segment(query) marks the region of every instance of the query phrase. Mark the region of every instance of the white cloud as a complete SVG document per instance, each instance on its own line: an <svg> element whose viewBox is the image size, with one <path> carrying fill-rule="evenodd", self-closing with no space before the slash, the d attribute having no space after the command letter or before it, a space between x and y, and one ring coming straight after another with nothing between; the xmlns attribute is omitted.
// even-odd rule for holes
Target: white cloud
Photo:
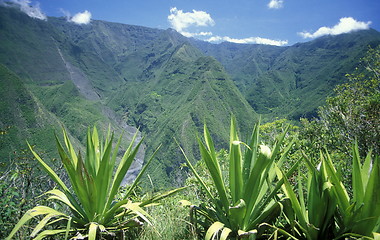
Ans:
<svg viewBox="0 0 380 240"><path fill-rule="evenodd" d="M78 24L89 24L91 20L92 15L89 11L85 10L84 12L80 12L74 15L70 20L70 21L75 23Z"/></svg>
<svg viewBox="0 0 380 240"><path fill-rule="evenodd" d="M254 37L239 39L232 38L227 36L223 37L219 36L213 36L213 32L189 32L187 29L191 27L201 27L214 26L215 22L207 12L194 10L191 12L184 12L175 7L170 9L170 14L168 17L169 22L174 29L183 35L187 37L198 37L205 40L209 42L220 42L224 41L236 43L257 44L261 44L281 46L288 44L288 41L274 40L258 37ZM282 6L282 0L275 0L281 4Z"/></svg>
<svg viewBox="0 0 380 240"><path fill-rule="evenodd" d="M312 33L306 31L298 33L298 34L304 38L315 38L326 35L336 35L344 33L348 33L352 31L368 29L371 22L364 22L358 21L351 17L344 17L339 20L339 23L332 27L333 28L327 27L323 27L319 28L316 32Z"/></svg>
<svg viewBox="0 0 380 240"><path fill-rule="evenodd" d="M186 37L200 37L211 36L214 34L211 32L204 32L194 33L183 31L180 33Z"/></svg>
<svg viewBox="0 0 380 240"><path fill-rule="evenodd" d="M39 2L37 2L33 5L31 5L31 1L29 0L11 0L9 3L5 1L2 2L3 5L8 6L12 6L12 4L13 4L20 8L21 11L25 13L30 17L39 19L43 20L47 20L47 16L44 14L40 8L40 6Z"/></svg>
<svg viewBox="0 0 380 240"><path fill-rule="evenodd" d="M283 0L271 0L268 4L268 6L267 4L268 8L273 9L278 9L283 7Z"/></svg>
<svg viewBox="0 0 380 240"><path fill-rule="evenodd" d="M257 37L242 38L242 39L231 38L227 36L223 37L217 36L212 36L214 37L210 37L207 41L212 42L220 42L224 41L236 43L245 44L262 44L266 45L283 46L288 44L288 41L286 40L274 40L265 38Z"/></svg>
<svg viewBox="0 0 380 240"><path fill-rule="evenodd" d="M211 32L199 32L201 33L197 33L196 35L201 36L211 36L214 34Z"/></svg>
<svg viewBox="0 0 380 240"><path fill-rule="evenodd" d="M184 12L181 10L179 10L175 7L170 9L170 14L168 17L168 19L171 25L175 30L179 32L185 36L190 37L200 35L202 35L202 33L191 33L186 31L186 29L192 26L203 27L212 26L216 24L209 14L203 11L200 11L194 10L191 12Z"/></svg>
<svg viewBox="0 0 380 240"><path fill-rule="evenodd" d="M62 14L66 17L67 21L70 21L71 16L70 12L65 10L62 8L59 9Z"/></svg>

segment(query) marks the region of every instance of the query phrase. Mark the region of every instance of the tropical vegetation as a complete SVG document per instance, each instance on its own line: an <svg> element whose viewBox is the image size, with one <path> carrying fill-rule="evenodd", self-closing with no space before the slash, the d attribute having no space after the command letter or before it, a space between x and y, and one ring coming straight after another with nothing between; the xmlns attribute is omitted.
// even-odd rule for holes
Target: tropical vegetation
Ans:
<svg viewBox="0 0 380 240"><path fill-rule="evenodd" d="M0 239L242 239L380 239L379 194L380 77L380 33L372 29L333 36L328 36L286 47L225 43L215 45L186 38L172 30L164 30L98 21L79 26L54 17L44 21L35 20L14 9L1 6L0 11L0 186Z"/></svg>
<svg viewBox="0 0 380 240"><path fill-rule="evenodd" d="M147 163L131 185L119 200L115 198L119 190L123 180L135 157L143 140L135 144L136 133L130 144L117 164L118 151L121 141L121 136L113 149L113 135L109 129L104 142L100 140L96 126L92 132L88 129L86 152L85 156L75 150L65 130L63 130L65 150L56 136L56 141L60 157L70 182L69 188L53 169L46 164L29 144L29 148L42 167L60 189L53 189L45 193L48 197L48 202L57 201L59 205L53 204L53 207L39 205L27 211L16 225L7 238L11 239L17 232L24 225L30 220L39 216L43 216L30 234L32 239L42 239L51 235L61 235L65 240L74 236L94 240L101 237L108 236L124 239L125 231L133 227L137 227L145 222L150 224L149 216L143 208L153 204L159 200L172 194L182 189L177 189L145 200L141 202L133 202L130 198L133 191L152 158Z"/></svg>
<svg viewBox="0 0 380 240"><path fill-rule="evenodd" d="M286 199L280 198L273 202L278 193L278 191L283 183L282 178L277 180L275 170L281 167L293 143L289 143L280 154L281 145L286 134L286 131L279 136L272 150L266 145L260 145L259 134L259 123L255 125L249 144L246 144L240 141L237 133L236 120L232 118L231 125L230 140L229 161L228 184L224 180L220 165L217 159L214 144L206 125L204 131L205 144L198 138L202 159L206 164L208 170L217 191L217 196L213 195L194 169L189 161L187 161L193 173L200 182L206 193L212 205L201 205L193 210L199 215L204 216L206 222L210 222L210 226L206 228L205 239L208 240L220 235L220 239L227 239L227 237L240 237L253 235L252 240L258 233L258 226L264 222L272 223L281 213L281 208L282 202ZM246 149L243 153L241 149L242 146ZM289 176L293 171L288 171Z"/></svg>

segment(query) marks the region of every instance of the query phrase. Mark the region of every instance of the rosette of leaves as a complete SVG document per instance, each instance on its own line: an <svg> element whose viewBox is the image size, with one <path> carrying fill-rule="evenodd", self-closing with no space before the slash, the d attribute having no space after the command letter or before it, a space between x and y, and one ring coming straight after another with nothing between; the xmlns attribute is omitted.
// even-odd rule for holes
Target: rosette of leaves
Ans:
<svg viewBox="0 0 380 240"><path fill-rule="evenodd" d="M301 181L302 175L298 175L298 193L297 195L286 178L283 188L285 193L289 198L293 211L286 216L293 227L291 233L298 233L297 238L312 240L315 239L344 239L348 238L373 239L379 239L380 223L380 192L378 191L380 187L380 166L378 157L372 158L371 150L363 161L360 157L358 145L356 142L352 148L353 161L352 166L352 197L348 192L335 168L331 156L326 152L320 154L321 158L320 164L318 168L313 166L306 156L304 158L308 168L308 178L306 187L307 191L307 197L305 200Z"/></svg>
<svg viewBox="0 0 380 240"><path fill-rule="evenodd" d="M204 127L204 144L198 137L198 141L202 159L205 163L217 193L216 196L212 194L207 186L195 170L188 159L185 157L187 164L206 192L209 199L198 206L192 206L192 216L194 223L199 224L206 228L205 235L205 239L211 239L244 238L255 239L260 233L259 226L271 223L276 220L281 213L283 202L287 200L278 194L284 179L278 179L276 175L276 169L281 167L293 143L292 141L286 146L281 148L287 130L278 137L272 149L265 145L260 145L259 129L260 121L255 126L248 145L240 141L236 129L236 121L232 117L230 132L229 167L227 184L222 175L221 167L217 159L214 144L206 125ZM296 165L288 171L287 177L296 169ZM242 148L246 149L243 154Z"/></svg>
<svg viewBox="0 0 380 240"><path fill-rule="evenodd" d="M116 196L124 178L134 159L142 142L142 138L134 147L137 134L136 133L120 161L117 161L118 150L121 143L121 136L113 149L113 135L109 129L105 141L100 141L97 129L94 127L92 132L88 129L86 153L84 157L80 152L76 153L72 144L65 130L63 130L65 150L56 135L56 141L59 154L69 179L70 186L67 186L53 169L49 167L29 145L31 151L44 170L56 183L60 189L54 189L46 192L48 202L54 201L63 206L57 209L47 206L38 206L26 212L13 229L7 239L11 239L22 226L26 225L29 220L38 217L39 221L29 236L33 239L42 239L51 235L60 236L65 239L74 235L91 240L95 240L100 236L106 236L110 237L123 236L128 229L139 226L144 222L150 223L148 214L142 208L149 205L180 190L176 189L141 202L132 202L129 198L147 167L152 160L154 155L149 159L127 191L122 199L118 201Z"/></svg>
<svg viewBox="0 0 380 240"><path fill-rule="evenodd" d="M338 229L338 234L343 236L362 237L364 238L369 237L379 238L380 226L380 165L378 156L372 158L372 151L369 151L365 159L361 159L357 142L356 141L352 149L353 160L352 167L352 189L353 193L351 197L340 179L329 155L324 159L327 173L330 177L332 183L334 187L334 195L337 201L337 205L338 211L336 216Z"/></svg>
<svg viewBox="0 0 380 240"><path fill-rule="evenodd" d="M334 187L331 182L328 174L326 170L325 161L322 161L318 167L315 167L305 155L304 158L308 171L305 177L300 168L296 179L298 192L297 193L286 178L284 182L283 189L286 196L290 199L289 208L285 213L286 219L289 223L291 231L294 236L294 239L306 239L310 240L325 239L332 239L335 235L336 230L335 225L334 216L336 212L337 205L337 201L333 194ZM277 173L280 175L283 173L279 172Z"/></svg>

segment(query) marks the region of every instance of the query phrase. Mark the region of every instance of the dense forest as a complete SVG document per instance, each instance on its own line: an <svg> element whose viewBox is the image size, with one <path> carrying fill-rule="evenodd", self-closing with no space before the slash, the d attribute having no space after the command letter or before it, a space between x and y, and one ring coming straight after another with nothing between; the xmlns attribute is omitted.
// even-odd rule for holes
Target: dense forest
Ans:
<svg viewBox="0 0 380 240"><path fill-rule="evenodd" d="M276 239L380 239L380 177L379 148L380 122L380 33L372 29L333 36L325 36L312 41L285 47L229 43L213 44L184 37L172 29L164 30L94 20L90 25L74 25L61 18L49 17L47 21L33 19L16 9L0 7L0 169L1 173L0 238L17 239Z"/></svg>

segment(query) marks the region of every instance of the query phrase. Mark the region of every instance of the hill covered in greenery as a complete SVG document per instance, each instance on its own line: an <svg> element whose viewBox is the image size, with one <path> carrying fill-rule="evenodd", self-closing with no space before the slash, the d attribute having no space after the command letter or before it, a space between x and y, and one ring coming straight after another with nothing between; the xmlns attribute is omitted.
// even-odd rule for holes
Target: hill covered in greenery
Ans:
<svg viewBox="0 0 380 240"><path fill-rule="evenodd" d="M206 42L194 41L195 45L199 47L206 55L212 56L222 63L228 73L256 112L270 118L274 116L284 117L298 121L300 117L310 117L315 116L315 111L318 106L322 105L326 97L330 95L333 87L346 81L345 75L357 67L358 61L370 47L374 48L380 43L379 39L380 35L376 30L361 31L333 36L324 36L309 42L301 43L286 47L280 47L260 45L225 43L215 45Z"/></svg>
<svg viewBox="0 0 380 240"><path fill-rule="evenodd" d="M249 129L260 113L267 121L283 116L297 121L302 116L310 117L332 92L333 87L345 81L344 75L354 69L360 58L367 50L369 45L374 47L380 43L380 33L374 30L363 31L320 38L313 41L286 47L227 43L213 44L188 39L171 29L163 30L94 20L89 25L77 25L62 18L50 18L46 21L31 18L15 9L0 7L0 55L2 92L0 107L8 112L0 118L2 132L1 143L5 146L1 153L1 163L9 162L9 152L21 147L11 142L40 141L41 134L46 138L47 149L53 149L48 142L53 130L62 124L78 143L84 143L86 130L90 126L95 124L102 130L110 125L117 135L123 131L127 132L124 142L128 141L138 127L145 137L145 155L150 156L158 146L162 146L151 165L150 173L158 187L183 181L179 165L184 160L174 139L182 146L192 161L199 160L196 136L206 121L213 138L222 147L226 147L229 139L229 122L232 114L236 116L241 130ZM8 127L20 131L17 136L6 131ZM36 129L34 135L22 134ZM24 114L21 120L17 117L20 111ZM49 135L43 135L44 131L49 131Z"/></svg>

